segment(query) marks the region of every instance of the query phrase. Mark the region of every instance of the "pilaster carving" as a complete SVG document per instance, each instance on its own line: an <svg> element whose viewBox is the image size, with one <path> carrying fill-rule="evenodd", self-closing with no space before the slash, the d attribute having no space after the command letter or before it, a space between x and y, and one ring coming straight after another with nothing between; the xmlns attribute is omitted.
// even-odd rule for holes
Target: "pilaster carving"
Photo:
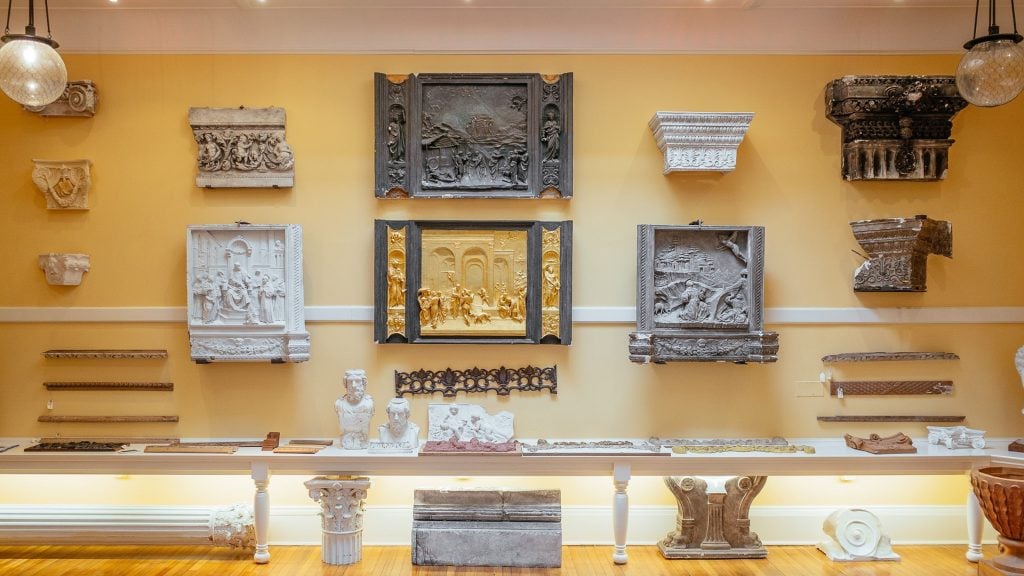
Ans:
<svg viewBox="0 0 1024 576"><path fill-rule="evenodd" d="M69 81L63 94L55 101L43 106L23 106L27 110L45 117L94 117L99 98L98 92L92 80Z"/></svg>
<svg viewBox="0 0 1024 576"><path fill-rule="evenodd" d="M683 171L708 171L729 172L736 168L737 150L745 135L753 118L754 113L702 112L659 112L652 117L649 124L659 148L664 154L664 173Z"/></svg>
<svg viewBox="0 0 1024 576"><path fill-rule="evenodd" d="M658 546L664 557L672 559L727 558L763 558L767 556L767 552L756 533L750 531L749 508L767 480L766 476L735 476L727 479L720 485L709 486L709 479L698 477L664 477L665 484L676 498L678 509L676 529L659 542Z"/></svg>
<svg viewBox="0 0 1024 576"><path fill-rule="evenodd" d="M91 162L87 160L78 160L56 161L33 159L34 167L31 179L46 199L48 210L88 210L88 194L91 184Z"/></svg>
<svg viewBox="0 0 1024 576"><path fill-rule="evenodd" d="M285 139L285 109L276 107L247 109L248 108L189 108L189 120L198 148L198 172L195 185L208 188L288 188L294 185L294 153Z"/></svg>
<svg viewBox="0 0 1024 576"><path fill-rule="evenodd" d="M952 258L952 225L947 221L932 220L922 214L911 218L897 218L855 221L850 223L855 237L870 258L860 265L854 273L854 291L921 292L926 291L927 267L927 258L930 253Z"/></svg>
<svg viewBox="0 0 1024 576"><path fill-rule="evenodd" d="M338 565L354 564L361 561L363 520L365 509L365 499L371 484L370 479L363 477L326 477L321 476L312 479L304 483L308 490L311 498L321 506L322 532L322 561L327 564Z"/></svg>
<svg viewBox="0 0 1024 576"><path fill-rule="evenodd" d="M80 285L83 273L90 271L90 258L88 254L72 253L48 253L39 255L38 260L38 265L44 272L47 283L51 285L72 286Z"/></svg>

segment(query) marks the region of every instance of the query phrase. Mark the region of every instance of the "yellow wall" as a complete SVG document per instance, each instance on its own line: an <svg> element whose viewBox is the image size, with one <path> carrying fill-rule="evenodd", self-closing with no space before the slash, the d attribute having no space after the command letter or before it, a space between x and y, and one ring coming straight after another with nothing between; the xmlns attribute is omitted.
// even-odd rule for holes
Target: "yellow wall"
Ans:
<svg viewBox="0 0 1024 576"><path fill-rule="evenodd" d="M948 179L940 183L844 182L840 176L840 129L824 117L823 86L845 74L951 74L956 56L493 56L381 55L336 56L138 55L67 55L70 77L95 80L100 92L100 112L92 119L41 119L0 98L0 176L6 201L0 215L0 243L6 255L6 280L0 283L0 306L185 306L185 225L234 222L299 223L305 229L306 305L372 305L372 222L374 218L567 219L574 220L574 306L632 306L635 301L635 224L678 224L701 218L707 223L767 227L765 302L768 307L921 307L1024 306L1024 268L1016 254L1024 194L1023 102L991 110L969 108L955 117ZM770 365L684 364L637 366L626 360L627 324L575 324L573 346L376 346L367 323L311 323L312 361L299 365L192 364L183 324L5 324L0 332L0 436L111 433L109 426L37 424L48 399L56 401L56 414L175 413L180 424L117 427L116 433L194 436L256 436L275 429L286 436L331 436L338 431L332 406L345 368L365 367L381 421L394 370L475 366L559 365L559 393L468 400L515 411L518 434L525 437L724 436L835 436L900 430L920 437L924 426L820 425L814 416L842 412L964 414L968 424L1000 437L1022 434L1024 396L1012 362L1013 351L1024 342L1024 325L779 326L780 362ZM575 197L570 201L379 201L373 197L373 84L372 73L530 71L575 73ZM288 140L296 154L296 186L290 190L205 190L194 188L196 151L186 117L189 106L286 107ZM916 214L953 221L955 259L931 256L926 294L854 294L850 275L859 262L848 221ZM756 113L732 174L662 175L662 158L646 124L656 110L751 111ZM797 398L796 381L817 380L821 355L844 351L901 349L956 351L961 361L838 366L837 377L952 378L958 387L953 397L870 399ZM93 185L88 212L50 212L30 180L32 158L93 160ZM74 379L173 380L174 393L46 393L41 381ZM80 347L148 347L169 349L167 361L103 362L43 360L41 350ZM93 265L78 288L47 286L35 256L50 251L90 253ZM413 418L424 425L429 398L415 398ZM934 502L944 502L947 483L934 481Z"/></svg>

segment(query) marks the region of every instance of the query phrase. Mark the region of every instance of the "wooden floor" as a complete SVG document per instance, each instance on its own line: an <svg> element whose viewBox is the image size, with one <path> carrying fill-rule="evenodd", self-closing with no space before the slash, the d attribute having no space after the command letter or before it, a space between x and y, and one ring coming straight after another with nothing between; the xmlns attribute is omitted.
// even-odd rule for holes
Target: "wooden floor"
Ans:
<svg viewBox="0 0 1024 576"><path fill-rule="evenodd" d="M0 547L0 575L35 576L248 576L321 575L346 576L458 575L463 576L503 575L632 576L848 576L976 576L978 567L964 559L965 546L902 546L895 549L903 557L901 562L832 563L813 547L791 546L769 547L769 557L763 560L665 561L655 547L629 547L629 564L618 567L611 562L611 546L568 546L563 548L563 567L559 569L412 567L409 547L365 547L361 563L349 567L328 566L321 563L319 547L280 546L271 548L272 560L268 565L254 565L250 553L203 547L158 547L72 546ZM984 552L988 559L997 553L994 546L986 546Z"/></svg>

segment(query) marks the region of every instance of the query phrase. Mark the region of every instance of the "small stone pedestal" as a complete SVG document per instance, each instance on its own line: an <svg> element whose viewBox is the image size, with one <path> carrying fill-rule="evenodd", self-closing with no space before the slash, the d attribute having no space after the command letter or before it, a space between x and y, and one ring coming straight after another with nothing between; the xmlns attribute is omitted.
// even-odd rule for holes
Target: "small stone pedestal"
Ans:
<svg viewBox="0 0 1024 576"><path fill-rule="evenodd" d="M767 553L758 536L749 530L749 507L766 482L766 476L736 476L732 477L664 477L664 481L677 500L678 510L676 530L668 534L658 545L664 557L670 559L766 558Z"/></svg>
<svg viewBox="0 0 1024 576"><path fill-rule="evenodd" d="M355 564L361 560L364 501L371 483L367 477L332 476L334 477L317 477L305 482L311 498L321 505L322 529L322 561L327 564L336 565L344 565Z"/></svg>

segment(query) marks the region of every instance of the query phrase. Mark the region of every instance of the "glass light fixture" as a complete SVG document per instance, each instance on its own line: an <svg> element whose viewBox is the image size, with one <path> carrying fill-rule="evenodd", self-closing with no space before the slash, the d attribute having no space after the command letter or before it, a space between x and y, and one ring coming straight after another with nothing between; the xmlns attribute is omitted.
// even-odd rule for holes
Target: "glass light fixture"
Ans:
<svg viewBox="0 0 1024 576"><path fill-rule="evenodd" d="M34 21L34 0L28 1L28 22L24 34L10 34L11 0L9 0L7 22L4 35L0 39L4 43L0 50L0 88L8 97L25 106L41 106L51 103L61 96L67 84L67 71L63 61L55 49L59 46L50 36L48 0L44 0L47 24L47 37L37 36Z"/></svg>
<svg viewBox="0 0 1024 576"><path fill-rule="evenodd" d="M956 73L956 83L961 96L972 104L984 107L992 107L1008 103L1024 90L1024 48L1019 44L1024 38L1017 32L1014 2L1010 0L1011 13L1013 21L1013 33L1000 33L996 20L996 0L989 0L989 20L988 35L977 38L976 34L980 0L977 0L974 27L974 38L963 45L968 51L961 60Z"/></svg>

